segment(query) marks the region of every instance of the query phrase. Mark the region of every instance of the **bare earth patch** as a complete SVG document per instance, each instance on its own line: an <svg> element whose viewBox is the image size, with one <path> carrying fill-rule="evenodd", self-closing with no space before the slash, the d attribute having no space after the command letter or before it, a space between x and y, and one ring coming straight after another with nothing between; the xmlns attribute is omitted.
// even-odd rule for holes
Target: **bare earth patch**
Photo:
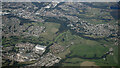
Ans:
<svg viewBox="0 0 120 68"><path fill-rule="evenodd" d="M85 61L79 65L82 66L98 66L94 64L96 63L95 62Z"/></svg>

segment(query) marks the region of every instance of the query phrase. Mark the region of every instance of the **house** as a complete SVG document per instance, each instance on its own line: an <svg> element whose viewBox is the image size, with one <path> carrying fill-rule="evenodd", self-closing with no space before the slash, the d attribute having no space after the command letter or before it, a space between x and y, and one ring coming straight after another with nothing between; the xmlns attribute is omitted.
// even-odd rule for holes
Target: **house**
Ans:
<svg viewBox="0 0 120 68"><path fill-rule="evenodd" d="M18 61L19 62L24 62L36 60L36 58L40 57L39 56L33 53L17 53L15 57L14 56L14 60Z"/></svg>

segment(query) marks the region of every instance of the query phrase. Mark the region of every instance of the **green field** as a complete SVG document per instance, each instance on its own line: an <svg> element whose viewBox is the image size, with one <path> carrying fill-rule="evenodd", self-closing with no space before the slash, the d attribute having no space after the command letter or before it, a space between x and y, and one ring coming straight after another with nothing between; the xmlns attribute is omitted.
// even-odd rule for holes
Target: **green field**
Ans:
<svg viewBox="0 0 120 68"><path fill-rule="evenodd" d="M47 23L49 22L45 23L44 26L46 27L45 31L47 31L43 33L39 36L43 37L48 40L53 40L56 36L56 34L55 33L59 30L60 24L54 23Z"/></svg>
<svg viewBox="0 0 120 68"><path fill-rule="evenodd" d="M105 66L112 66L117 65L118 61L117 62L118 57L117 59L118 54L117 56L118 50L116 45L116 48L114 44L115 42L115 41L111 39L106 39L109 41L101 40L92 40L86 39L76 35L72 35L69 30L68 32L67 30L67 32L62 33L57 41L57 43L58 43L63 46L64 46L71 45L70 47L69 48L71 53L67 53L70 55L67 55L66 60L62 63L63 67L64 65L67 66L77 66L75 65L79 66L83 61L90 61L95 62L96 65ZM93 57L97 56L95 57L100 57L104 55L108 50L109 52L109 48L112 47L114 50L114 55L109 55L107 56L107 60L99 59L94 60L96 59L82 59L79 57L85 57L89 58ZM71 44L71 42L75 42L74 43L72 46ZM106 45L106 47L102 46L105 45ZM67 57L71 57L72 58L67 58ZM64 38L64 42L63 40Z"/></svg>

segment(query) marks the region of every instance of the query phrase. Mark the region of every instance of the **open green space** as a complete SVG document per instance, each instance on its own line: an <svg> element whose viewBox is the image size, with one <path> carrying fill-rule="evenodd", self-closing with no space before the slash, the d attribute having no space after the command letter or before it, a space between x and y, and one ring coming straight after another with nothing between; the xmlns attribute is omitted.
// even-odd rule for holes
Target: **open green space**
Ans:
<svg viewBox="0 0 120 68"><path fill-rule="evenodd" d="M43 37L48 40L53 40L56 36L56 32L59 30L60 24L56 23L53 23L47 22L43 25L47 28L45 28L45 32L40 35L42 37Z"/></svg>
<svg viewBox="0 0 120 68"><path fill-rule="evenodd" d="M115 43L114 39L108 38L107 41L103 39L101 40L92 40L86 39L76 35L72 35L69 30L68 32L67 30L67 32L62 33L59 38L57 41L56 39L57 43L58 43L63 46L65 46L70 45L69 50L70 48L70 53L68 53L68 55L66 57L66 60L62 63L63 67L64 65L67 66L74 66L78 65L77 66L84 61L90 61L95 62L96 65L108 66L117 65L118 61L117 63L118 56L117 58L118 51L117 46L115 48L114 43ZM112 47L114 50L114 55L109 55L105 58L108 60L98 59L82 59L79 57L85 57L83 58L87 57L85 58L99 57L103 56L103 55L110 50L108 49ZM71 42L74 42L73 46L72 44L71 46ZM72 58L67 58L68 57L70 57Z"/></svg>

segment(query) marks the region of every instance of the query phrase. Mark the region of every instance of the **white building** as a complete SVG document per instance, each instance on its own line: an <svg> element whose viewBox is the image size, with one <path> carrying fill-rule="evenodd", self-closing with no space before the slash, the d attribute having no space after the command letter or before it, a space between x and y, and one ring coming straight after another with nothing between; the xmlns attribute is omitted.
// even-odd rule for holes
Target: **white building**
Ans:
<svg viewBox="0 0 120 68"><path fill-rule="evenodd" d="M36 45L35 48L35 52L41 54L45 52L46 48L46 46L38 45Z"/></svg>

